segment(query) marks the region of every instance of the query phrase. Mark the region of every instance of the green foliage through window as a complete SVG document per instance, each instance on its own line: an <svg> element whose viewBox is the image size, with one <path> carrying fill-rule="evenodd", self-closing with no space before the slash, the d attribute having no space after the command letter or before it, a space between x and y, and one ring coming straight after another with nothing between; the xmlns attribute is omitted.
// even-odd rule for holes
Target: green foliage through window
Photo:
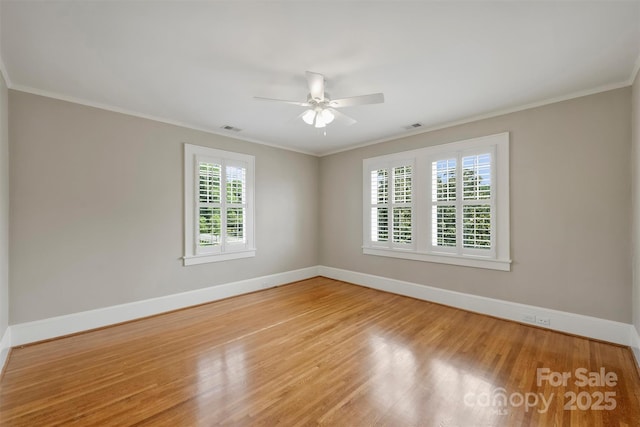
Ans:
<svg viewBox="0 0 640 427"><path fill-rule="evenodd" d="M246 168L234 166L226 166L224 176L226 183L223 194L222 181L223 165L207 162L199 162L199 176L199 234L198 243L201 248L222 245L223 231L228 243L241 243L245 241L245 233L246 213L244 205L246 198ZM223 214L223 196L227 206Z"/></svg>
<svg viewBox="0 0 640 427"><path fill-rule="evenodd" d="M469 201L481 201L488 202L492 197L491 176L491 155L487 153L477 155L465 156L461 158L462 168L459 172L456 158L439 160L432 163L432 199L433 203L432 218L432 245L442 247L456 247L459 243L457 237L457 210L462 207L462 244L464 248L485 249L491 249L491 205L487 203L479 204L469 204ZM462 204L458 199L457 179L460 172L462 177Z"/></svg>
<svg viewBox="0 0 640 427"><path fill-rule="evenodd" d="M371 240L375 242L388 242L391 238L394 243L412 243L412 187L413 171L411 165L395 167L391 169L378 169L370 171L371 193ZM392 176L393 202L390 207L391 196L389 190L390 175ZM389 218L392 211L393 218Z"/></svg>
<svg viewBox="0 0 640 427"><path fill-rule="evenodd" d="M220 214L220 208L201 208L199 210L199 242L200 246L216 246L220 244L221 219Z"/></svg>

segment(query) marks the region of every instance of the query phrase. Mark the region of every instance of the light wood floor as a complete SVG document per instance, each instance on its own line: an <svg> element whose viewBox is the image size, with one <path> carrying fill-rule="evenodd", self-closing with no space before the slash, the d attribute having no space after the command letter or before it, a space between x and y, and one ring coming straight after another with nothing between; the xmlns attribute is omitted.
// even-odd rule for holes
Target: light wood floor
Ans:
<svg viewBox="0 0 640 427"><path fill-rule="evenodd" d="M104 329L12 350L0 388L0 424L30 426L53 425L151 425L155 426L234 425L439 426L640 426L640 380L628 348L556 333L323 278L316 278L301 282ZM615 372L617 379L615 386L576 386L578 370ZM537 385L537 368L572 373L565 386L552 387L547 381ZM564 408L576 393L575 411ZM507 398L507 404L498 398L501 394ZM531 407L521 404L525 398Z"/></svg>

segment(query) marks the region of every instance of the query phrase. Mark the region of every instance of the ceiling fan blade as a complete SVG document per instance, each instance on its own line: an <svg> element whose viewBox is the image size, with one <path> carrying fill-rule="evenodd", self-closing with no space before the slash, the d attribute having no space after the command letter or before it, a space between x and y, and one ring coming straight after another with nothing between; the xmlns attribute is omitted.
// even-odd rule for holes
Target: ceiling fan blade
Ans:
<svg viewBox="0 0 640 427"><path fill-rule="evenodd" d="M323 101L324 99L325 88L324 81L324 76L321 74L308 71L306 73L307 83L308 81L309 92L312 98L319 101Z"/></svg>
<svg viewBox="0 0 640 427"><path fill-rule="evenodd" d="M264 101L268 101L284 103L305 107L309 107L310 105L309 103L305 102L294 101L277 99L268 98L260 97L254 97L254 99Z"/></svg>
<svg viewBox="0 0 640 427"><path fill-rule="evenodd" d="M337 120L344 124L348 126L355 124L357 121L354 119L337 110L332 108L328 108L327 110L329 110L335 116L336 120Z"/></svg>
<svg viewBox="0 0 640 427"><path fill-rule="evenodd" d="M384 101L384 97L383 93L377 93L365 95L346 98L331 100L329 104L331 107L338 108L354 106L361 105L383 103Z"/></svg>

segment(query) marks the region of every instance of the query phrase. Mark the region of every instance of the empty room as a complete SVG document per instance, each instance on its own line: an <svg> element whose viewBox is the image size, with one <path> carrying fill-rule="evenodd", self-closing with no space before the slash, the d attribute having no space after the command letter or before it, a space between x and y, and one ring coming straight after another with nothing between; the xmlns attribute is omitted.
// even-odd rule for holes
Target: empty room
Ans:
<svg viewBox="0 0 640 427"><path fill-rule="evenodd" d="M0 426L432 426L436 427L541 426L640 426L640 1L159 1L38 1L0 0Z"/></svg>

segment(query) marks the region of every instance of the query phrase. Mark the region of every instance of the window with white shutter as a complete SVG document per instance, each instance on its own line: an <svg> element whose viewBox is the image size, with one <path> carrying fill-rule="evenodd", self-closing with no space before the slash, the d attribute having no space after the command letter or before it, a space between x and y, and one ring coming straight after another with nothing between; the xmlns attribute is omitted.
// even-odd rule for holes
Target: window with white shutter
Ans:
<svg viewBox="0 0 640 427"><path fill-rule="evenodd" d="M493 167L492 152L482 152L478 154L466 155L462 154L461 164L462 192L462 251L473 254L475 250L478 255L484 255L484 251L491 257L493 248L492 236L494 211L492 193L492 181L491 176Z"/></svg>
<svg viewBox="0 0 640 427"><path fill-rule="evenodd" d="M412 243L412 216L413 212L412 203L412 165L397 166L392 168L393 188L392 219L393 228L392 229L393 243L397 245L406 245Z"/></svg>
<svg viewBox="0 0 640 427"><path fill-rule="evenodd" d="M368 241L371 245L379 247L398 248L406 248L411 246L413 242L413 165L412 161L398 161L400 162L381 164L368 171L369 186L368 186L370 198L367 202L367 208L370 214L370 224Z"/></svg>
<svg viewBox="0 0 640 427"><path fill-rule="evenodd" d="M368 254L503 270L510 270L509 245L509 185L508 134L504 133L363 160L365 205L363 253Z"/></svg>
<svg viewBox="0 0 640 427"><path fill-rule="evenodd" d="M432 232L431 236L433 248L434 247L447 251L451 248L455 248L458 242L457 231L457 224L459 208L457 207L458 193L456 184L457 180L457 157L449 158L445 158L432 162L431 199L432 206L431 211L431 218Z"/></svg>
<svg viewBox="0 0 640 427"><path fill-rule="evenodd" d="M253 193L254 157L242 154L185 144L185 249L184 264L189 265L255 256L255 249L253 239Z"/></svg>
<svg viewBox="0 0 640 427"><path fill-rule="evenodd" d="M371 183L371 237L371 242L386 244L389 240L389 171L386 167L370 171Z"/></svg>
<svg viewBox="0 0 640 427"><path fill-rule="evenodd" d="M431 244L433 252L490 257L494 257L494 214L495 210L492 186L492 172L495 168L493 160L493 147L487 147L478 151L462 151L435 157L430 160L431 176Z"/></svg>

